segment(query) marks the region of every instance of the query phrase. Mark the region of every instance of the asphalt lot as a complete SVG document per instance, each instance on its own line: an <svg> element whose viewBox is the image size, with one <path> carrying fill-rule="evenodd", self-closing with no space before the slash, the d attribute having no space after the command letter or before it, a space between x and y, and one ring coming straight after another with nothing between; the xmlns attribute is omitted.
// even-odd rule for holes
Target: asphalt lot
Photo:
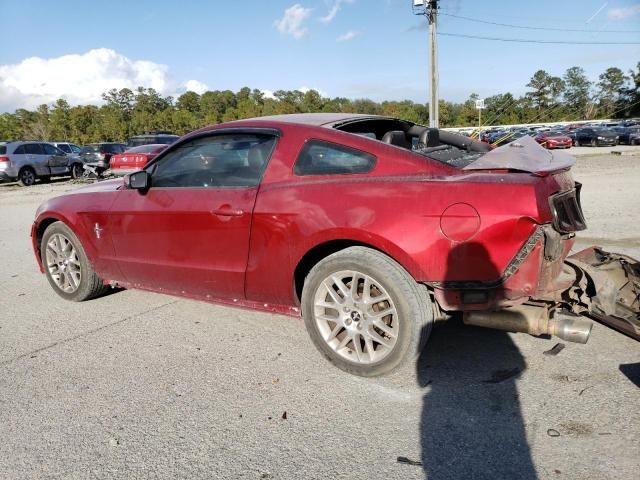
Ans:
<svg viewBox="0 0 640 480"><path fill-rule="evenodd" d="M542 355L559 341L468 327L452 322L437 326L417 366L380 379L363 379L340 372L322 359L308 339L301 320L222 307L138 291L123 291L83 304L66 303L54 293L35 267L28 234L36 206L45 199L76 187L68 181L30 187L0 186L0 246L4 252L0 285L0 479L105 479L109 478L262 479L419 479L489 478L494 479L635 479L640 468L640 344L596 323L588 345L569 344L556 356ZM640 156L605 156L580 158L573 174L583 185L583 203L590 229L579 237L579 245L597 244L640 257ZM424 466L397 462L401 456Z"/></svg>

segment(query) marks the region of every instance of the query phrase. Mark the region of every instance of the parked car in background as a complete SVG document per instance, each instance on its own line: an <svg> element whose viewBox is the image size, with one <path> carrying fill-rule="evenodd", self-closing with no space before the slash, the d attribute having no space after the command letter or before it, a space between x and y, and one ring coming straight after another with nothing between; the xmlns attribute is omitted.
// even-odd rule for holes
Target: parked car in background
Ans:
<svg viewBox="0 0 640 480"><path fill-rule="evenodd" d="M121 176L143 168L146 164L162 151L169 146L165 144L151 144L131 148L122 153L118 154L112 156L110 162L110 169L113 174Z"/></svg>
<svg viewBox="0 0 640 480"><path fill-rule="evenodd" d="M167 145L175 142L180 136L166 132L155 132L141 135L134 136L130 138L127 142L127 148L130 148L144 145L153 144L165 144Z"/></svg>
<svg viewBox="0 0 640 480"><path fill-rule="evenodd" d="M601 127L586 127L576 130L576 145L578 146L582 145L599 146L611 145L612 146L617 144L617 134L608 129Z"/></svg>
<svg viewBox="0 0 640 480"><path fill-rule="evenodd" d="M64 142L49 142L64 152L69 155L76 155L80 154L82 148L72 143Z"/></svg>
<svg viewBox="0 0 640 480"><path fill-rule="evenodd" d="M611 130L615 132L618 136L618 143L624 145L631 145L630 137L632 133L640 133L640 127L625 127L619 126L617 127L613 127Z"/></svg>
<svg viewBox="0 0 640 480"><path fill-rule="evenodd" d="M393 118L366 115L321 113L263 117L207 127L181 138L142 169L125 177L88 186L46 201L39 207L30 233L35 257L53 290L64 299L81 302L103 294L110 285L135 288L302 317L316 348L340 369L363 376L380 375L417 360L435 321L447 318L443 312L463 312L465 323L544 335L556 335L568 341L587 342L593 323L580 315L588 314L638 337L639 307L633 285L640 281L637 261L591 247L568 258L576 232L586 229L579 198L580 188L569 171L576 160L563 152L547 152L529 137L495 149L463 136Z"/></svg>
<svg viewBox="0 0 640 480"><path fill-rule="evenodd" d="M538 143L548 149L565 148L569 148L572 146L573 142L572 138L566 135L562 132L554 131L549 131L538 134L534 139Z"/></svg>
<svg viewBox="0 0 640 480"><path fill-rule="evenodd" d="M17 181L24 186L31 186L39 179L47 182L51 177L71 175L77 167L70 162L70 158L61 150L48 142L28 141L18 141L0 144L0 181Z"/></svg>
<svg viewBox="0 0 640 480"><path fill-rule="evenodd" d="M87 145L81 148L80 156L85 163L103 163L104 168L108 168L110 160L113 155L121 153L125 151L126 147L124 144L111 142L105 142L101 143L95 143Z"/></svg>

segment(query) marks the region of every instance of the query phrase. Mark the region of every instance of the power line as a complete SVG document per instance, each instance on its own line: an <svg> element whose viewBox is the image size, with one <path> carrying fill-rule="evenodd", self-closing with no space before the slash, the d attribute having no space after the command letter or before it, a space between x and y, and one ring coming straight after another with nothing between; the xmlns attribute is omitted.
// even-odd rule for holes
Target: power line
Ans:
<svg viewBox="0 0 640 480"><path fill-rule="evenodd" d="M640 45L640 42L604 42L582 41L572 41L550 40L539 40L519 39L496 37L491 37L472 35L461 34L442 32L438 32L438 35L445 36L459 37L494 41L541 44L564 44L587 45Z"/></svg>
<svg viewBox="0 0 640 480"><path fill-rule="evenodd" d="M542 27L518 25L502 23L468 17L448 13L440 12L441 15L447 16L474 22L498 26L513 28L535 30L569 32L596 33L640 33L640 30L599 30L577 29L546 27Z"/></svg>

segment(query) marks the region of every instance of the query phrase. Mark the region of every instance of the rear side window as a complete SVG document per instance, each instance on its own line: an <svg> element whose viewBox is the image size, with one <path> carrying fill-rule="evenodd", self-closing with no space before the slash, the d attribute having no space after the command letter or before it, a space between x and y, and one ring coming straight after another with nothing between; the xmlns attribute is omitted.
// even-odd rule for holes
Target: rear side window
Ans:
<svg viewBox="0 0 640 480"><path fill-rule="evenodd" d="M26 144L25 147L25 152L28 154L41 155L45 154L40 144Z"/></svg>
<svg viewBox="0 0 640 480"><path fill-rule="evenodd" d="M71 153L71 150L69 145L65 144L59 144L58 147L59 148L66 153Z"/></svg>
<svg viewBox="0 0 640 480"><path fill-rule="evenodd" d="M19 154L24 154L26 153L24 145L20 145L14 150L14 154L18 155Z"/></svg>
<svg viewBox="0 0 640 480"><path fill-rule="evenodd" d="M4 145L0 145L0 155L6 154L6 146Z"/></svg>
<svg viewBox="0 0 640 480"><path fill-rule="evenodd" d="M294 169L294 173L299 176L310 175L332 175L355 174L366 173L371 171L375 165L376 161L376 157L370 154L364 152L339 145L317 140L311 140L306 143L302 149L296 161Z"/></svg>
<svg viewBox="0 0 640 480"><path fill-rule="evenodd" d="M42 148L44 149L45 154L50 155L62 155L63 153L61 150L56 147L52 145L46 144L42 144Z"/></svg>

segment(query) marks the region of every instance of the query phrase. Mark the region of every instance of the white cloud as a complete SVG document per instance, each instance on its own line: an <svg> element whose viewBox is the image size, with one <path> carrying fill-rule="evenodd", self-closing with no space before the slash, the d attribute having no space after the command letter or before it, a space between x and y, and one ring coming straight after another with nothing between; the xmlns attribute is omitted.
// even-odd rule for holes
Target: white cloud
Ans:
<svg viewBox="0 0 640 480"><path fill-rule="evenodd" d="M297 90L303 93L306 93L311 90L314 90L319 93L321 97L328 97L329 95L325 92L324 91L317 88L303 86L297 89Z"/></svg>
<svg viewBox="0 0 640 480"><path fill-rule="evenodd" d="M333 4L330 9L327 15L318 19L324 23L330 23L334 19L344 3L348 4L353 3L354 0L334 0Z"/></svg>
<svg viewBox="0 0 640 480"><path fill-rule="evenodd" d="M72 54L48 59L36 57L27 58L17 64L7 65L0 65L0 111L12 111L18 108L32 109L40 104L52 102L59 98L65 98L70 104L98 104L102 102L101 94L113 88L120 89L125 88L134 89L140 86L154 89L163 95L172 94L179 89L178 84L170 79L168 66L145 60L133 60L111 49L102 48L91 50L82 54ZM185 84L186 88L207 86L197 81L191 80Z"/></svg>
<svg viewBox="0 0 640 480"><path fill-rule="evenodd" d="M271 90L265 89L261 89L263 90L260 90L264 97L265 98L270 99L274 99L276 98L273 91Z"/></svg>
<svg viewBox="0 0 640 480"><path fill-rule="evenodd" d="M207 91L208 89L207 85L197 80L187 80L189 81L185 82L184 87L187 91L192 91L198 94L201 94Z"/></svg>
<svg viewBox="0 0 640 480"><path fill-rule="evenodd" d="M299 4L295 4L285 10L283 17L279 20L276 20L274 24L280 33L293 36L296 39L300 39L307 33L308 29L303 26L304 22L310 15L313 9L309 8L306 8Z"/></svg>
<svg viewBox="0 0 640 480"><path fill-rule="evenodd" d="M354 38L359 35L360 35L360 32L356 31L349 31L337 37L336 41L339 42L348 41Z"/></svg>
<svg viewBox="0 0 640 480"><path fill-rule="evenodd" d="M624 8L617 8L609 10L607 13L608 18L614 20L621 20L629 18L640 14L640 3L632 6Z"/></svg>

